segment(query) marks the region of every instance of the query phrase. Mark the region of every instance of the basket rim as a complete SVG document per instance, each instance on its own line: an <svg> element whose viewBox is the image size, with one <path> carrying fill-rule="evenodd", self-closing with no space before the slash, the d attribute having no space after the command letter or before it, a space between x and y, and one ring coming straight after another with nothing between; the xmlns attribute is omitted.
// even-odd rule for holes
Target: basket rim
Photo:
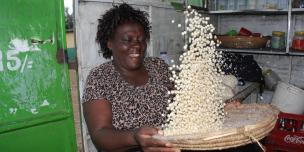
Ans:
<svg viewBox="0 0 304 152"><path fill-rule="evenodd" d="M278 117L279 111L276 107L269 104L262 104L255 103L251 104L242 104L237 108L255 108L262 109L268 112L269 116L265 117L260 121L256 124L252 125L246 125L241 127L229 129L223 131L219 131L212 134L205 135L201 133L199 134L195 134L194 138L180 138L183 136L175 136L173 137L180 137L174 139L171 135L172 139L167 139L167 141L171 142L173 146L180 149L191 150L218 150L230 148L248 144L261 139L268 135L274 128ZM217 135L219 136L214 138L211 137ZM224 134L223 137L219 135Z"/></svg>

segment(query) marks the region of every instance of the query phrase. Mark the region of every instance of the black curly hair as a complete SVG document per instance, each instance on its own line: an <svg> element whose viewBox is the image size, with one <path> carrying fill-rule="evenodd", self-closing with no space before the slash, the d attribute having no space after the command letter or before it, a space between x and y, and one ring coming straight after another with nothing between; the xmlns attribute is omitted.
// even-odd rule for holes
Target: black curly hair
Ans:
<svg viewBox="0 0 304 152"><path fill-rule="evenodd" d="M118 6L115 6L109 10L103 15L102 15L101 19L98 19L97 34L96 39L97 43L99 43L104 58L109 59L110 59L112 55L112 51L107 47L107 41L111 38L112 38L115 33L116 28L122 24L128 22L133 22L138 24L142 26L143 27L146 38L148 41L150 38L150 33L151 27L148 19L148 15L146 12L134 9L134 8L129 5L125 3L122 4Z"/></svg>

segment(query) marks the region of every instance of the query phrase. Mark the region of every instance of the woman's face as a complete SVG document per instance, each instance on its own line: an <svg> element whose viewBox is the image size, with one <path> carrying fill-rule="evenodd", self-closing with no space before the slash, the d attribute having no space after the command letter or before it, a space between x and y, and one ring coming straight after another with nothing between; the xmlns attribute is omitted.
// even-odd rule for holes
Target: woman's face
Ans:
<svg viewBox="0 0 304 152"><path fill-rule="evenodd" d="M112 50L113 58L114 61L117 66L126 70L135 70L141 67L144 58L147 45L146 38L143 27L140 25L136 23L127 22L117 27L117 28L114 34L113 38L108 41L108 47Z"/></svg>

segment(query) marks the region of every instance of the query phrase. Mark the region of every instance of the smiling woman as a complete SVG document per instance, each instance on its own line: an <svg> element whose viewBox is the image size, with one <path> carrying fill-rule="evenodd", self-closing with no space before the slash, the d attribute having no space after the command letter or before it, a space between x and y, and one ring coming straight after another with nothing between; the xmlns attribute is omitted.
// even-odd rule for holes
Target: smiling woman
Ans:
<svg viewBox="0 0 304 152"><path fill-rule="evenodd" d="M113 38L110 39L107 44L109 49L112 50L113 58L113 59L116 64L117 65L121 65L121 67L117 66L118 70L123 73L127 70L142 68L141 65L143 61L147 45L146 41L146 37L144 33L144 31L141 25L130 22L128 24L128 22L123 24L116 29L116 33L114 34ZM143 74L147 74L148 73L143 70L138 71ZM140 78L148 78L148 75L144 76L140 75Z"/></svg>
<svg viewBox="0 0 304 152"><path fill-rule="evenodd" d="M159 128L166 119L167 109L167 101L171 98L167 93L171 87L171 83L169 79L170 73L167 66L164 61L158 58L145 57L147 46L147 42L150 38L150 25L145 12L133 8L129 5L124 3L114 7L106 12L98 21L97 34L96 41L98 42L104 57L112 60L98 66L91 71L87 79L83 97L83 109L85 118L91 138L96 147L99 151L103 150L110 151L124 151L128 150L133 151L163 151L175 151L168 142L157 140L151 136L158 134Z"/></svg>

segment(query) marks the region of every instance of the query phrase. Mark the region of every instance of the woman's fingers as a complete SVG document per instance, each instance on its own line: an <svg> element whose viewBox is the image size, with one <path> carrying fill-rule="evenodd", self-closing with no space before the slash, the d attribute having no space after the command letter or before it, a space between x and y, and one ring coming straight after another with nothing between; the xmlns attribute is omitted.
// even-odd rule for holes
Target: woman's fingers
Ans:
<svg viewBox="0 0 304 152"><path fill-rule="evenodd" d="M145 144L146 143L146 139L148 139L152 137L153 135L157 134L158 130L158 129L150 127L142 127L134 131L134 138L137 143L141 145Z"/></svg>
<svg viewBox="0 0 304 152"><path fill-rule="evenodd" d="M157 134L159 130L158 128L146 127L141 127L138 131L139 134L142 135L147 135L151 136Z"/></svg>
<svg viewBox="0 0 304 152"><path fill-rule="evenodd" d="M172 144L166 141L160 140L150 137L151 138L143 138L141 144L142 147L166 147L171 148L172 146Z"/></svg>
<svg viewBox="0 0 304 152"><path fill-rule="evenodd" d="M172 147L172 146L169 142L161 140L154 138L153 139L153 135L155 135L161 133L160 129L156 128L148 127L141 127L135 132L134 137L138 144L142 147Z"/></svg>
<svg viewBox="0 0 304 152"><path fill-rule="evenodd" d="M225 111L230 109L235 108L241 105L240 100L236 99L238 100L235 100L226 104L224 108Z"/></svg>
<svg viewBox="0 0 304 152"><path fill-rule="evenodd" d="M143 152L180 152L180 149L174 148L170 148L156 147L150 147L142 149L145 151Z"/></svg>

